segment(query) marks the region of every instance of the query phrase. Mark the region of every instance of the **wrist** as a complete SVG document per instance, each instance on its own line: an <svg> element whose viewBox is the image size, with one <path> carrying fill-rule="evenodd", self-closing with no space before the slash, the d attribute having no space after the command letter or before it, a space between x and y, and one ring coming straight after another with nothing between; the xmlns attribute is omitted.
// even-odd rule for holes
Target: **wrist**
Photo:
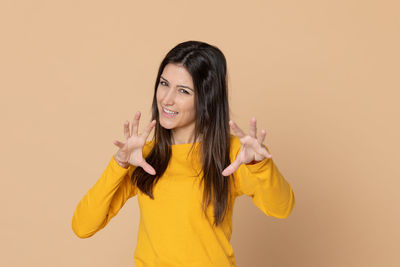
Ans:
<svg viewBox="0 0 400 267"><path fill-rule="evenodd" d="M246 164L249 165L253 165L258 163L261 161L252 160L254 161L252 161Z"/></svg>
<svg viewBox="0 0 400 267"><path fill-rule="evenodd" d="M264 158L260 160L257 160L259 161L254 160L248 163L245 164L247 165L254 165L266 160L267 159L269 158Z"/></svg>
<svg viewBox="0 0 400 267"><path fill-rule="evenodd" d="M123 168L125 168L125 169L129 167L129 163L127 162L122 162L115 157L115 156L114 154L114 159L118 164L120 166Z"/></svg>

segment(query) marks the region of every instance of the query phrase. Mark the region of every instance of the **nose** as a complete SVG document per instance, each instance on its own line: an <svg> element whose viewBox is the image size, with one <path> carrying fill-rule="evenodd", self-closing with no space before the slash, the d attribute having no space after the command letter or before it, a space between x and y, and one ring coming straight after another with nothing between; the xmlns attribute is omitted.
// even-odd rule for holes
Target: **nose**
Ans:
<svg viewBox="0 0 400 267"><path fill-rule="evenodd" d="M164 96L163 101L162 101L165 106L170 106L174 105L175 95L175 90L171 89L169 89Z"/></svg>

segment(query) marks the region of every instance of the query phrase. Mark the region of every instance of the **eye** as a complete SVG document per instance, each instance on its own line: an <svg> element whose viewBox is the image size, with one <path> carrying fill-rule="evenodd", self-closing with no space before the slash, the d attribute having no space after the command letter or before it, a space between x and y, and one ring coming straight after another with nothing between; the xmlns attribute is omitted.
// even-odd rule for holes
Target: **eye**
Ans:
<svg viewBox="0 0 400 267"><path fill-rule="evenodd" d="M187 90L183 89L180 89L179 91L185 94L190 94Z"/></svg>
<svg viewBox="0 0 400 267"><path fill-rule="evenodd" d="M160 84L166 86L167 86L167 83L164 81L160 81Z"/></svg>

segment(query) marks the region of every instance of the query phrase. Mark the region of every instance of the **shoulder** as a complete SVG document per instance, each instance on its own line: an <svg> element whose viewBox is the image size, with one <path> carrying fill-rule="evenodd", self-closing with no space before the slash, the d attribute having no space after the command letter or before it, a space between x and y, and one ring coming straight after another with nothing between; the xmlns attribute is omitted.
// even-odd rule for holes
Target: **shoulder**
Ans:
<svg viewBox="0 0 400 267"><path fill-rule="evenodd" d="M231 147L238 146L240 147L240 139L236 136L232 134L230 134L230 143Z"/></svg>

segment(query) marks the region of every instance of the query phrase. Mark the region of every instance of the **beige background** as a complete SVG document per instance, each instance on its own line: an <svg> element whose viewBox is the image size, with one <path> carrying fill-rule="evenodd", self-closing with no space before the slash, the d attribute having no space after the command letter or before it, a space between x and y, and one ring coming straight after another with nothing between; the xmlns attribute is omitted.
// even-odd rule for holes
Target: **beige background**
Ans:
<svg viewBox="0 0 400 267"><path fill-rule="evenodd" d="M286 221L266 216L252 204L251 199L243 197L236 201L232 242L239 267L284 266L400 266L399 167L399 124L400 22L398 1L323 1L313 0L293 1L230 1L66 1L37 0L10 1L0 1L1 47L0 51L1 177L0 266L22 266L134 266L133 255L136 244L139 211L136 197L131 199L105 229L88 239L80 239L73 234L71 227L72 214L79 200L98 179L116 150L111 141L123 138L123 121L132 119L135 111L140 110L143 114L142 126L150 120L150 107L157 68L165 53L178 43L187 40L202 40L218 46L225 54L228 62L231 110L233 119L246 130L251 116L257 116L259 129L266 128L268 145L278 167L294 188L297 204L291 216Z"/></svg>

